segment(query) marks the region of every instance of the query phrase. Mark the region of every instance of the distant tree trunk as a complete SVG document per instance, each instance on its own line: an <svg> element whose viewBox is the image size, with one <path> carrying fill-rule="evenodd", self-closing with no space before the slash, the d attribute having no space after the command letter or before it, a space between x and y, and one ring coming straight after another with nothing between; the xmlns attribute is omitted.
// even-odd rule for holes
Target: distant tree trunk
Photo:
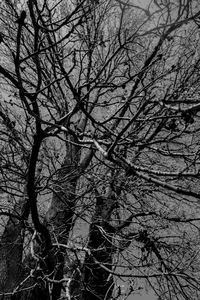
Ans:
<svg viewBox="0 0 200 300"><path fill-rule="evenodd" d="M80 156L79 149L75 149L78 147L69 146L62 166L59 171L57 183L55 185L54 192L51 204L45 218L45 223L48 227L56 236L59 243L67 243L68 239L69 232L71 227L74 214L75 204L75 195L77 180L79 178L78 169L78 164Z"/></svg>
<svg viewBox="0 0 200 300"><path fill-rule="evenodd" d="M73 225L73 219L76 207L76 188L77 182L80 177L82 173L88 165L90 161L93 154L91 150L88 151L81 163L80 160L81 156L80 147L68 144L66 148L66 155L62 166L59 172L58 179L58 186L56 187L50 207L46 215L45 222L50 231L56 236L56 242L63 244L67 244L68 242L69 233ZM58 281L63 278L63 272L65 261L65 255L66 249L62 249L60 246L59 251L57 248L57 270L54 279ZM52 299L59 299L61 291L62 283L54 283L52 293Z"/></svg>
<svg viewBox="0 0 200 300"><path fill-rule="evenodd" d="M114 286L113 278L109 271L112 269L113 261L114 248L112 242L112 236L114 228L109 224L110 219L115 203L115 198L111 189L106 197L102 196L96 191L96 204L95 211L90 228L88 248L90 249L91 253L87 253L84 264L83 275L83 283L84 287L83 294L83 300L92 300L109 299L111 298Z"/></svg>

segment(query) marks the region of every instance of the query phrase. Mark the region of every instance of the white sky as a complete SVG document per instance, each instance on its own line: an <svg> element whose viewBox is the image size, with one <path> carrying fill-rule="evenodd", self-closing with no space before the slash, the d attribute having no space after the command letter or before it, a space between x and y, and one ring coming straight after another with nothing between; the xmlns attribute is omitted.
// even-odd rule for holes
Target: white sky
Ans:
<svg viewBox="0 0 200 300"><path fill-rule="evenodd" d="M150 0L130 0L131 3L135 5L137 5L143 7L147 7L147 5L152 1Z"/></svg>
<svg viewBox="0 0 200 300"><path fill-rule="evenodd" d="M157 300L157 297L152 294L154 293L150 293L146 294L145 291L143 294L141 291L140 295L134 295L133 297L133 295L127 298L127 300Z"/></svg>

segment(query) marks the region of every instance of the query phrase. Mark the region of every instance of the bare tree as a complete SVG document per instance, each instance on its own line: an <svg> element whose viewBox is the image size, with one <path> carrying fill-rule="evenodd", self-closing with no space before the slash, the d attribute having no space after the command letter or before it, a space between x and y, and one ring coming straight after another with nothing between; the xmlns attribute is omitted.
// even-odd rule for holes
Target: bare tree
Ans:
<svg viewBox="0 0 200 300"><path fill-rule="evenodd" d="M199 294L199 196L199 68L200 64L199 47L200 12L198 8L198 1L149 1L145 8L134 1L112 0L36 1L21 2L9 0L1 2L0 63L1 89L0 116L0 151L1 229L0 260L0 299L90 299L126 299L148 286L160 299L199 299Z"/></svg>

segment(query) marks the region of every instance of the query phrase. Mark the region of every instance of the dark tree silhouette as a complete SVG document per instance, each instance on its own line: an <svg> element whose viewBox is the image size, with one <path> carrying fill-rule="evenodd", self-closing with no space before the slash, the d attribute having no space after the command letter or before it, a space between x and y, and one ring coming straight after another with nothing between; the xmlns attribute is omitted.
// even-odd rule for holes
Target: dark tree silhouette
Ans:
<svg viewBox="0 0 200 300"><path fill-rule="evenodd" d="M200 272L199 267L199 215L200 211L199 166L199 88L200 84L199 69L200 65L199 46L199 18L198 1L149 1L144 8L135 1L111 0L83 0L65 1L38 0L23 2L3 0L0 7L1 18L0 47L1 58L0 69L1 100L0 109L0 299L75 300L129 299L146 288L159 299L199 299Z"/></svg>

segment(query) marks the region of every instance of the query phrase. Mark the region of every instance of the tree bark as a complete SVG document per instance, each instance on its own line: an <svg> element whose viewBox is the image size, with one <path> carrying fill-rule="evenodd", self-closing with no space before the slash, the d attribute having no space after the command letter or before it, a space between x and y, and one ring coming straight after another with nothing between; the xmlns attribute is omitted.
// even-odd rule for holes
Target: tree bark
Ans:
<svg viewBox="0 0 200 300"><path fill-rule="evenodd" d="M55 189L52 200L51 205L46 215L45 222L46 225L56 238L55 243L57 242L61 244L67 244L70 231L73 226L73 219L76 207L76 188L77 182L80 177L82 173L87 167L91 160L93 153L90 149L81 162L80 160L81 156L80 147L67 144L66 147L66 155L62 166L59 172L58 179L58 185ZM64 275L63 271L66 260L65 258L66 254L66 249L62 249L62 247L58 247L56 256L57 262L57 270L54 279L58 281L62 279ZM59 299L62 287L62 283L55 283L53 286L52 299Z"/></svg>
<svg viewBox="0 0 200 300"><path fill-rule="evenodd" d="M113 233L111 229L115 230L109 223L112 212L116 201L113 192L111 188L108 194L106 197L101 196L96 190L96 202L95 211L90 229L88 247L92 253L87 253L84 264L83 275L83 283L84 287L83 292L83 300L89 300L109 299L112 295L113 290L114 286L113 278L108 270L112 270L113 255L115 250L112 243L112 235ZM106 269L102 268L106 266Z"/></svg>

